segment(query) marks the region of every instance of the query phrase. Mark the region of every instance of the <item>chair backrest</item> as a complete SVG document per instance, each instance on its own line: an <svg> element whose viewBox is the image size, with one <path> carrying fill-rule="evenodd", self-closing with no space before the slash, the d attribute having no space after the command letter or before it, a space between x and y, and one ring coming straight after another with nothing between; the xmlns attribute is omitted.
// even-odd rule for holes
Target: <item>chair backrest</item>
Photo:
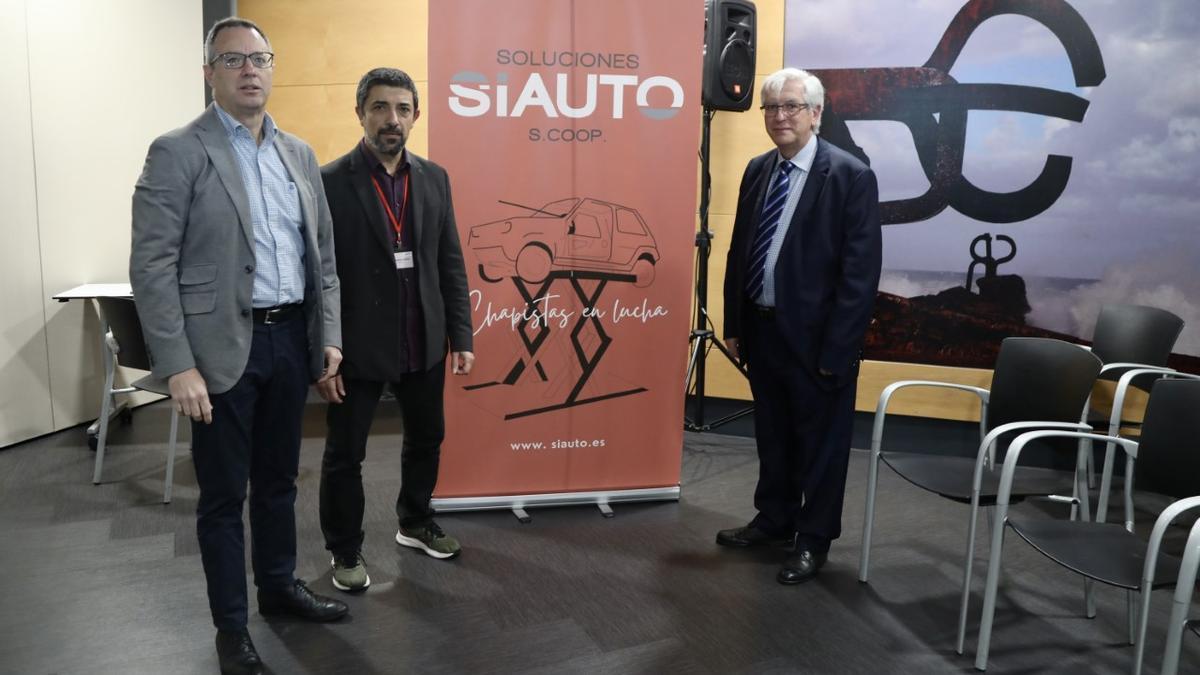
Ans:
<svg viewBox="0 0 1200 675"><path fill-rule="evenodd" d="M116 360L120 366L142 370L151 370L149 360L139 317L133 300L126 298L97 298L101 311L120 350Z"/></svg>
<svg viewBox="0 0 1200 675"><path fill-rule="evenodd" d="M993 373L985 428L989 430L1006 423L1024 421L1078 422L1102 364L1098 357L1078 345L1050 338L1012 337L1003 340Z"/></svg>
<svg viewBox="0 0 1200 675"><path fill-rule="evenodd" d="M1177 498L1200 495L1200 380L1160 380L1153 385L1142 428L1134 477L1136 488Z"/></svg>
<svg viewBox="0 0 1200 675"><path fill-rule="evenodd" d="M1185 322L1175 314L1159 308L1137 305L1114 304L1102 306L1094 331L1092 350L1104 363L1129 362L1164 367Z"/></svg>

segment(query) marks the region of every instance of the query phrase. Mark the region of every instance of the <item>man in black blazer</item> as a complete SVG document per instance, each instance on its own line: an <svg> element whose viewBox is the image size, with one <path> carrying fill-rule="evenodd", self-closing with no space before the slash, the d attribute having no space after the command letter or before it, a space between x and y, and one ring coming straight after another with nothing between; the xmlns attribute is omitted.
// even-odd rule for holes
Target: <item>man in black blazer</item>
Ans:
<svg viewBox="0 0 1200 675"><path fill-rule="evenodd" d="M839 536L861 348L877 291L881 265L881 234L877 181L871 169L845 151L817 138L825 93L819 79L802 70L787 67L765 78L760 98L767 133L778 148L749 161L741 182L725 280L725 345L746 362L756 409L756 437L761 471L753 500L757 513L748 525L718 532L717 544L740 547L793 544L776 579L783 584L797 584L813 578L825 562L831 541Z"/></svg>
<svg viewBox="0 0 1200 675"><path fill-rule="evenodd" d="M395 541L442 560L459 554L461 546L434 522L430 501L437 479L441 443L444 436L443 392L448 349L453 374L469 374L474 360L466 272L454 215L448 176L443 168L404 149L419 112L417 88L408 74L392 68L377 68L363 75L357 88L356 111L365 136L346 155L321 168L332 217L338 276L341 281L343 358L339 375L317 388L330 404L327 415L328 430L320 488L320 517L327 548L333 553L333 585L346 592L365 589L370 582L361 554L364 501L361 466L374 413L385 386L390 386L400 406L404 428L401 458L402 482L395 510L400 523Z"/></svg>

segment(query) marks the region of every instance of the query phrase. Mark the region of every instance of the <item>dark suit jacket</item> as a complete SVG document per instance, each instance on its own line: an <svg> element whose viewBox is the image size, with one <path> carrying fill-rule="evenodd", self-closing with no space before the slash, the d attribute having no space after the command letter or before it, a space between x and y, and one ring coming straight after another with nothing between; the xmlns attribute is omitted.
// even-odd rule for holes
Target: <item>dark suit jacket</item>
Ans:
<svg viewBox="0 0 1200 675"><path fill-rule="evenodd" d="M211 393L225 393L240 379L248 361L253 330L251 314L255 258L253 229L248 198L232 145L213 104L188 125L160 136L152 144L133 194L130 278L154 376L162 379L196 366ZM305 244L305 297L310 375L314 380L324 371L324 346L341 346L337 276L334 267L329 215L314 151L300 139L280 130L273 142L299 194Z"/></svg>
<svg viewBox="0 0 1200 675"><path fill-rule="evenodd" d="M882 250L877 180L870 168L849 154L819 138L815 158L782 247L774 273L777 318L797 361L814 374L821 368L834 373L834 386L842 386L856 377L859 354L872 311L880 275ZM745 281L751 248L769 178L777 153L776 149L750 160L741 182L725 278L725 337L741 337L747 315Z"/></svg>
<svg viewBox="0 0 1200 675"><path fill-rule="evenodd" d="M393 258L389 221L371 183L369 168L357 144L345 155L320 169L332 215L337 269L341 284L343 357L342 373L349 377L383 381L398 381L402 369L397 348L401 339L399 284ZM408 151L411 176L411 218L415 267L424 322L425 368L430 369L445 358L448 344L453 351L472 351L473 336L465 266L454 215L448 174L439 166Z"/></svg>

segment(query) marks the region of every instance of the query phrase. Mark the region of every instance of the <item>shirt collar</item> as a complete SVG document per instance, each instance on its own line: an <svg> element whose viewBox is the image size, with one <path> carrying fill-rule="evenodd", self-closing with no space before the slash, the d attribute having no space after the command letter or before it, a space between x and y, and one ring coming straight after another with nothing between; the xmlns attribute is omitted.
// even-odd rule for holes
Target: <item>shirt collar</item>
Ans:
<svg viewBox="0 0 1200 675"><path fill-rule="evenodd" d="M816 133L813 133L804 147L793 157L789 160L784 159L781 153L777 152L777 160L776 165L784 161L790 161L794 166L806 173L810 172L814 162L818 142Z"/></svg>
<svg viewBox="0 0 1200 675"><path fill-rule="evenodd" d="M218 104L214 101L214 106L221 122L231 140L236 139L240 134L250 139L251 135L248 128L234 118ZM264 117L262 131L263 143L273 143L277 128L269 113L264 113Z"/></svg>

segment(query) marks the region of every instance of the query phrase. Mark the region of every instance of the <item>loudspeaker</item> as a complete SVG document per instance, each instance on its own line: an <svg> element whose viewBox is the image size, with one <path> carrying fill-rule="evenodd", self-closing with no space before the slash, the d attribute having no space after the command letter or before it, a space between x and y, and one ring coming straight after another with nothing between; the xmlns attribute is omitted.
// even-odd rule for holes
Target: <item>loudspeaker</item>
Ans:
<svg viewBox="0 0 1200 675"><path fill-rule="evenodd" d="M750 108L753 100L756 42L756 7L750 0L706 0L706 15L702 86L702 102L705 107L718 110L744 111Z"/></svg>

